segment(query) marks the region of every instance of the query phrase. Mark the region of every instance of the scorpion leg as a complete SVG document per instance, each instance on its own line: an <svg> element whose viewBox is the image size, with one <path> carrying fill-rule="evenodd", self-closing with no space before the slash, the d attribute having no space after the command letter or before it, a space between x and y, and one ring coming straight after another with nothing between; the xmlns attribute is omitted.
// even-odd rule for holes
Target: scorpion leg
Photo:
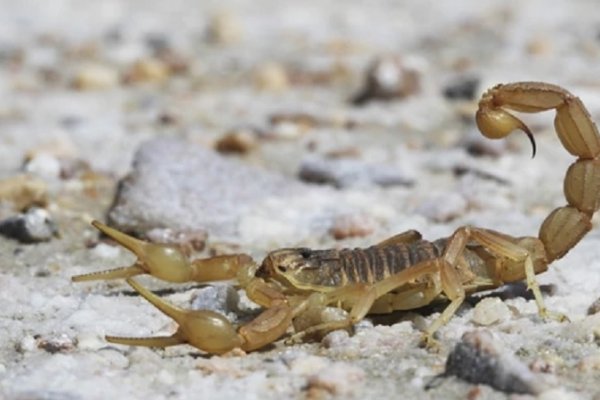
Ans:
<svg viewBox="0 0 600 400"><path fill-rule="evenodd" d="M252 268L254 264L251 258L244 254L223 255L205 259L189 260L187 256L176 247L168 245L149 243L135 238L103 224L98 221L93 221L92 225L130 251L136 255L138 259L132 266L74 276L72 278L73 282L127 278L142 274L149 274L155 277L169 282L180 283L192 281L201 282L234 279L240 274L248 275L247 270Z"/></svg>
<svg viewBox="0 0 600 400"><path fill-rule="evenodd" d="M417 241L421 239L422 235L416 230L409 230L393 236L384 240L376 245L376 246L381 248L390 245L401 243L409 243Z"/></svg>
<svg viewBox="0 0 600 400"><path fill-rule="evenodd" d="M356 284L343 287L327 293L316 293L311 295L308 300L310 308L322 308L328 305L341 302L352 304L349 316L344 320L319 323L295 334L289 339L290 343L299 341L304 337L318 332L322 333L340 329L345 329L362 320L382 296L419 278L436 273L440 268L438 260L424 262L400 272L374 284ZM435 286L425 297L432 300L442 289ZM376 307L380 308L381 304Z"/></svg>
<svg viewBox="0 0 600 400"><path fill-rule="evenodd" d="M106 336L107 341L118 344L154 347L164 347L187 343L201 350L215 354L221 354L238 347L246 351L254 350L264 346L276 340L283 335L291 324L295 311L287 304L286 299L281 293L275 294L271 293L271 307L262 312L257 318L236 330L233 326L224 316L209 310L185 310L167 303L134 280L128 278L127 283L164 314L172 318L180 326L172 336L132 338L128 337ZM257 290L257 284L253 290Z"/></svg>
<svg viewBox="0 0 600 400"><path fill-rule="evenodd" d="M516 263L517 267L521 266L524 270L528 289L532 291L538 310L540 316L545 319L550 318L562 321L568 320L567 317L561 314L548 311L544 303L542 294L535 276L536 272L534 266L533 255L528 248L512 242L504 235L498 233L491 230L469 227L465 227L458 229L464 231L469 238L477 242L498 256L506 258ZM499 271L500 276L503 271Z"/></svg>

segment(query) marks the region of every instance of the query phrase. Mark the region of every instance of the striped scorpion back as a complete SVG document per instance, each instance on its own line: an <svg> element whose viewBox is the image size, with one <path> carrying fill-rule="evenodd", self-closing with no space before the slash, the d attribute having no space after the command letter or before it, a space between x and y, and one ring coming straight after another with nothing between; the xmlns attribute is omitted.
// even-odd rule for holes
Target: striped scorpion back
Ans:
<svg viewBox="0 0 600 400"><path fill-rule="evenodd" d="M433 242L422 240L406 243L393 243L362 248L336 250L336 249L323 250L299 249L285 249L271 253L268 264L276 266L286 266L288 271L293 271L295 287L316 290L320 287L325 288L341 287L353 283L372 283L382 280L403 270L424 261L440 257L448 239L441 239Z"/></svg>
<svg viewBox="0 0 600 400"><path fill-rule="evenodd" d="M444 249L447 240L440 240L433 242L423 240L407 243L390 244L382 247L374 246L362 249L344 249L339 252L340 258L340 266L339 270L340 278L340 283L373 283L384 279L420 262L440 257Z"/></svg>

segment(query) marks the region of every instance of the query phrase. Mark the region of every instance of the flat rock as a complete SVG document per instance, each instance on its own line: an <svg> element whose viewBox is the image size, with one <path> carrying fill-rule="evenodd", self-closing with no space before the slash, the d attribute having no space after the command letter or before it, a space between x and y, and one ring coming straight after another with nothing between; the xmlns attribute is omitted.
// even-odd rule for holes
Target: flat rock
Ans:
<svg viewBox="0 0 600 400"><path fill-rule="evenodd" d="M157 228L168 228L179 230L203 229L216 236L223 237L233 237L237 236L239 219L259 202L263 202L272 197L290 196L299 193L304 189L304 185L274 173L256 168L222 156L213 151L181 141L169 139L157 139L144 143L137 152L134 159L132 172L122 181L113 206L109 212L109 222L119 229L130 232L141 233Z"/></svg>

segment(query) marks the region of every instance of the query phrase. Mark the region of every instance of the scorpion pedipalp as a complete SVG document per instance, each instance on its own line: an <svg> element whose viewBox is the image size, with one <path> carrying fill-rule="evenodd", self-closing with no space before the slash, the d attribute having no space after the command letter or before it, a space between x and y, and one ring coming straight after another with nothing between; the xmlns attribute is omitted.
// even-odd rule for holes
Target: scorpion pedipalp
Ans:
<svg viewBox="0 0 600 400"><path fill-rule="evenodd" d="M160 279L170 282L179 283L186 282L192 280L194 272L188 259L178 248L169 245L149 243L135 238L103 224L98 221L93 221L92 225L105 234L136 255L138 259L132 266L125 267L76 276L72 277L72 281L76 282L98 280L106 280L120 278L127 278L142 274L149 274Z"/></svg>
<svg viewBox="0 0 600 400"><path fill-rule="evenodd" d="M180 344L187 343L200 349L211 353L220 354L242 345L243 341L229 321L224 316L209 310L185 310L167 303L144 287L133 279L127 279L127 283L149 302L166 315L173 319L179 326L178 330L171 336L134 338L128 337L106 336L106 340L112 343L153 347L165 347Z"/></svg>

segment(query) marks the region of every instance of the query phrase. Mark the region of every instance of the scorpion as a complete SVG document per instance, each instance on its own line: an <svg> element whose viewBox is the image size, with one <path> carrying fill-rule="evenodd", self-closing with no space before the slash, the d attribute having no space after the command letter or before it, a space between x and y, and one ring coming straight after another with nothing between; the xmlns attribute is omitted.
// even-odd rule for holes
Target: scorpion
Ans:
<svg viewBox="0 0 600 400"><path fill-rule="evenodd" d="M535 150L535 142L528 126L509 111L536 113L552 109L556 110L555 129L562 144L577 160L568 168L564 182L564 193L568 204L552 211L541 224L538 236L513 237L493 230L470 226L458 227L451 236L433 241L424 240L418 231L410 230L396 235L368 248L316 250L305 248L286 248L269 252L260 265L245 254L232 254L192 260L175 246L145 242L96 221L92 222L95 227L137 256L136 262L130 266L72 277L74 282L123 278L139 294L178 324L176 332L170 336L152 337L128 337L106 336L108 342L127 345L159 347L188 344L210 354L222 354L237 348L247 352L262 348L280 339L293 327L295 333L292 340L340 329L348 329L367 315L420 308L438 300L449 302L442 312L423 332L424 343L434 343L433 334L451 319L468 294L498 287L506 283L525 280L534 297L540 317L566 320L565 316L547 311L535 275L547 270L549 264L565 255L592 227L591 218L600 205L600 135L582 101L560 86L539 82L520 82L494 86L485 92L479 102L475 120L481 134L492 139L504 138L517 129L527 134ZM166 302L131 277L146 274L173 283L235 280L251 300L264 309L252 320L236 328L222 314L209 310L186 310ZM340 307L349 312L342 320L323 320L320 313L328 306Z"/></svg>

